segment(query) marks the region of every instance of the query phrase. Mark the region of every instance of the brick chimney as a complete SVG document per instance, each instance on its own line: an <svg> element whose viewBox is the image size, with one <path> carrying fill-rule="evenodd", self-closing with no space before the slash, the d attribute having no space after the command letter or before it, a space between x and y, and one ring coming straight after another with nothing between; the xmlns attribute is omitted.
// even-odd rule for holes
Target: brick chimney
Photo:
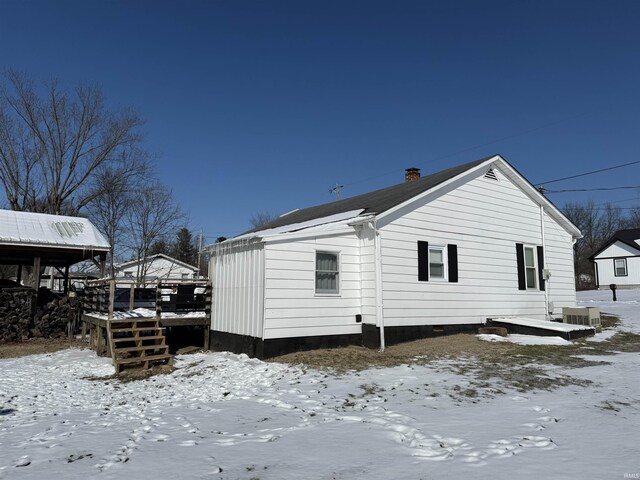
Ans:
<svg viewBox="0 0 640 480"><path fill-rule="evenodd" d="M420 179L420 170L421 169L412 167L413 168L407 168L405 171L405 181L408 182L414 181Z"/></svg>

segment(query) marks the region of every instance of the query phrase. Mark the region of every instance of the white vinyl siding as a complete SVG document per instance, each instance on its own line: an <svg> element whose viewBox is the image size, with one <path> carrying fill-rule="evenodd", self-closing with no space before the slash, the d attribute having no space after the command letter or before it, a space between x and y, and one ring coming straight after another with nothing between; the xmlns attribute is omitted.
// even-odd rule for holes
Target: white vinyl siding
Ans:
<svg viewBox="0 0 640 480"><path fill-rule="evenodd" d="M287 241L273 241L265 244L265 304L264 339L325 335L356 334L361 333L361 324L356 322L356 315L362 314L360 272L360 238L354 233ZM339 295L324 295L316 293L316 256L318 252L339 253Z"/></svg>
<svg viewBox="0 0 640 480"><path fill-rule="evenodd" d="M151 283L156 282L158 278L167 279L183 279L194 278L197 274L197 267L191 267L191 268L162 257L153 257L148 259L148 263L146 266L146 282ZM129 280L137 277L138 271L138 263L127 263L126 267L118 271L116 275L116 281L120 278L125 278Z"/></svg>
<svg viewBox="0 0 640 480"><path fill-rule="evenodd" d="M597 265L598 284L600 288L608 288L610 284L615 284L621 286L629 286L640 287L640 244L637 250L624 243L617 241L598 254L594 260ZM615 260L620 260L624 258L626 265L626 276L616 275Z"/></svg>
<svg viewBox="0 0 640 480"><path fill-rule="evenodd" d="M367 323L375 325L377 323L376 300L376 260L374 230L368 226L363 226L358 233L360 240L360 299L362 307L362 323Z"/></svg>
<svg viewBox="0 0 640 480"><path fill-rule="evenodd" d="M557 224L555 220L545 215L545 263L544 268L550 270L551 276L545 283L545 287L550 300L553 304L553 312L555 316L561 316L563 307L574 307L576 304L574 264L573 260L574 256L572 237L569 233Z"/></svg>
<svg viewBox="0 0 640 480"><path fill-rule="evenodd" d="M530 245L542 245L540 207L496 167L497 182L490 182L483 178L485 172L478 172L476 177L418 205L400 212L381 227L384 319L386 326L478 323L490 317L515 315L545 319L545 292L538 290L519 291L515 242ZM559 304L575 304L573 272L571 235L547 215L545 221L547 257L552 275L550 283L550 300L555 302L555 291L560 293ZM419 282L416 275L417 263L416 243L420 240L428 240L429 246L454 244L458 245L458 283L440 282Z"/></svg>

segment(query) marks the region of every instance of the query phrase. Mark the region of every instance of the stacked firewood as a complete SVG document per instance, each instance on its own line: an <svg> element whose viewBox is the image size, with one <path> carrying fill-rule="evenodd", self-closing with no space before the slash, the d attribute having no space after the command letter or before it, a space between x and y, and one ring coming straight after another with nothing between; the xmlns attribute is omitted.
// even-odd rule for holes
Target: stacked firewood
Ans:
<svg viewBox="0 0 640 480"><path fill-rule="evenodd" d="M76 318L81 308L81 303L76 297L63 297L51 301L39 308L34 317L34 324L33 335L37 337L61 337L66 335L68 323Z"/></svg>
<svg viewBox="0 0 640 480"><path fill-rule="evenodd" d="M5 341L25 340L32 335L32 313L36 307L35 304L36 299L34 290L25 288L7 288L0 290L0 340Z"/></svg>

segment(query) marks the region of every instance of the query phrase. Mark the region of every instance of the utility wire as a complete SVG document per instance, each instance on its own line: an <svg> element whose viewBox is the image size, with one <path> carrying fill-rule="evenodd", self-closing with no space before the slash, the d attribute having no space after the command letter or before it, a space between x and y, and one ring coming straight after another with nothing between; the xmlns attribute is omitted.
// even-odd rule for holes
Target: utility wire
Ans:
<svg viewBox="0 0 640 480"><path fill-rule="evenodd" d="M536 185L548 185L548 184L562 181L572 179L603 172L621 168L632 165L640 164L640 161L636 161L623 164L605 168L593 171L570 176L552 180L542 182L538 182ZM631 188L637 188L636 186Z"/></svg>
<svg viewBox="0 0 640 480"><path fill-rule="evenodd" d="M623 190L628 189L640 189L640 185L636 186L630 186L608 187L592 188L574 189L552 190L544 190L545 194L552 193L580 192L603 191Z"/></svg>

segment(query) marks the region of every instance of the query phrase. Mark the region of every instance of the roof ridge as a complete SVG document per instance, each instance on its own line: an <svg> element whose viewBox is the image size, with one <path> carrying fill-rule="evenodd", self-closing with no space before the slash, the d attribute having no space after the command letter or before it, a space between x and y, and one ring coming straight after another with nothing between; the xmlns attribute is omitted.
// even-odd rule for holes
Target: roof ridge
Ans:
<svg viewBox="0 0 640 480"><path fill-rule="evenodd" d="M450 167L409 182L403 182L372 191L335 201L295 210L270 222L242 233L238 236L307 221L353 210L363 209L363 214L379 214L470 169L500 155L494 154L474 161Z"/></svg>

